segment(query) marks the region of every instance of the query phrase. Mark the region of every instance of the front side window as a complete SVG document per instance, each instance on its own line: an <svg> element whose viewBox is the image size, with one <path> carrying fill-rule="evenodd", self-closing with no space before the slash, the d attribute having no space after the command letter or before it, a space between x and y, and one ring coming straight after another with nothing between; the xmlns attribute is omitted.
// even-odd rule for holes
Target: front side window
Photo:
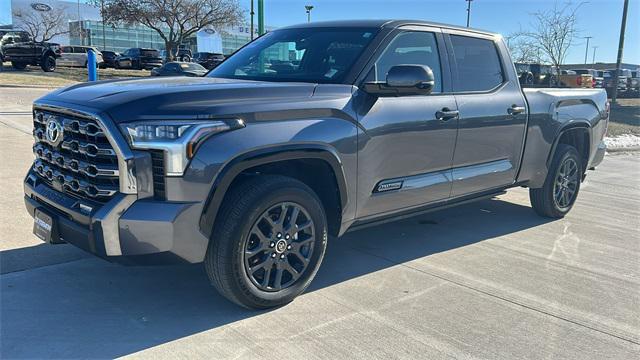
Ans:
<svg viewBox="0 0 640 360"><path fill-rule="evenodd" d="M292 81L322 83L341 83L363 51L375 36L378 30L373 28L303 28L278 30L268 33L247 45L209 73L208 77L215 77L267 81Z"/></svg>
<svg viewBox="0 0 640 360"><path fill-rule="evenodd" d="M457 67L457 74L456 91L462 92L471 91L488 91L493 89L503 83L504 79L499 56L494 41L483 39L464 36L451 35L450 37Z"/></svg>
<svg viewBox="0 0 640 360"><path fill-rule="evenodd" d="M430 32L406 32L398 35L394 38L376 62L372 71L366 81L385 82L388 71L394 66L399 65L425 65L431 68L433 72L435 81L435 85L432 93L437 93L442 92L442 82L441 69L436 39L434 34Z"/></svg>

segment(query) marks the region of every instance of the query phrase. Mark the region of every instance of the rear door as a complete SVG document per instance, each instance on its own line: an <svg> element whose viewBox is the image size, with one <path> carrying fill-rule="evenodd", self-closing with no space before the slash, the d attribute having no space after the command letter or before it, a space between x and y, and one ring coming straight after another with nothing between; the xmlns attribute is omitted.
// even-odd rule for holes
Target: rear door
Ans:
<svg viewBox="0 0 640 360"><path fill-rule="evenodd" d="M526 103L518 82L517 75L509 59L502 59L500 54L508 53L503 42L492 36L478 34L471 37L465 33L452 31L446 35L453 75L454 92L459 112L458 131L452 167L453 175L452 197L457 197L496 188L513 183L519 167L527 120Z"/></svg>
<svg viewBox="0 0 640 360"><path fill-rule="evenodd" d="M446 199L450 196L451 184L451 164L457 128L457 117L453 115L440 118L438 114L444 110L452 114L456 111L455 99L450 90L450 75L441 29L415 26L400 29L389 35L374 56L372 61L365 69L361 83L369 81L384 81L390 68L397 65L426 65L432 69L436 81L432 94L395 97L375 97L360 91L355 95L361 131L358 136L358 217L363 218L391 213Z"/></svg>

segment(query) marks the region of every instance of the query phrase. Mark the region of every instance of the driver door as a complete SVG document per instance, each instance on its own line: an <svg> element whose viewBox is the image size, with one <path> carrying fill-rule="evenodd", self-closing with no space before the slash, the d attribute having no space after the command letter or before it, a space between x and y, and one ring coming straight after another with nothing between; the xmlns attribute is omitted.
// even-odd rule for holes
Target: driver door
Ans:
<svg viewBox="0 0 640 360"><path fill-rule="evenodd" d="M397 65L427 65L434 72L435 84L431 94L393 97L375 97L359 89L355 99L361 131L358 135L358 181L357 218L363 218L391 214L449 198L451 190L451 168L458 124L456 100L450 92L450 76L441 29L414 26L403 30L399 30L387 37L387 44L381 46L362 82L373 81L384 81L390 68ZM454 116L441 118L440 111L447 111Z"/></svg>

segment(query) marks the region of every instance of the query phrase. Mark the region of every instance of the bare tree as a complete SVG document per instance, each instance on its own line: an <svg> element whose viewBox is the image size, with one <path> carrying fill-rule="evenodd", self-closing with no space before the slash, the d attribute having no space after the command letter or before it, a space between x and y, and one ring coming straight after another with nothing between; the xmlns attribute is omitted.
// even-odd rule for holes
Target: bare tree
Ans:
<svg viewBox="0 0 640 360"><path fill-rule="evenodd" d="M540 46L529 38L516 33L505 37L508 46L512 57L513 61L517 63L543 63L548 62Z"/></svg>
<svg viewBox="0 0 640 360"><path fill-rule="evenodd" d="M58 35L69 33L68 25L65 14L67 8L63 7L56 7L46 11L29 11L15 10L12 15L19 20L15 25L18 29L27 33L33 41L40 42L46 42Z"/></svg>
<svg viewBox="0 0 640 360"><path fill-rule="evenodd" d="M220 29L241 23L243 12L236 0L104 0L104 11L102 15L106 22L113 24L125 23L129 25L134 24L140 24L155 30L164 41L168 60L173 60L176 54L178 46L184 42L187 38L202 29L210 27ZM93 0L98 5L102 0Z"/></svg>

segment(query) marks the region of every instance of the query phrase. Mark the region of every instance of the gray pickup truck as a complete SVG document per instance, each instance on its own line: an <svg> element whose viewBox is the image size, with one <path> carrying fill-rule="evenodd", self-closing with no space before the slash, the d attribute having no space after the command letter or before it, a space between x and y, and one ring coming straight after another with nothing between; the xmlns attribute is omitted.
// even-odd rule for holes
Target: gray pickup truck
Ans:
<svg viewBox="0 0 640 360"><path fill-rule="evenodd" d="M103 258L126 263L203 262L213 285L229 300L248 308L266 308L289 303L311 283L322 261L328 241L354 229L500 194L511 187L529 187L532 207L541 216L561 218L571 210L586 172L602 162L609 111L604 89L522 89L502 36L482 31L420 21L349 21L305 24L272 31L244 47L204 77L121 80L76 85L57 90L36 101L33 107L35 161L24 182L26 207L35 220L34 233L48 243L70 243Z"/></svg>

